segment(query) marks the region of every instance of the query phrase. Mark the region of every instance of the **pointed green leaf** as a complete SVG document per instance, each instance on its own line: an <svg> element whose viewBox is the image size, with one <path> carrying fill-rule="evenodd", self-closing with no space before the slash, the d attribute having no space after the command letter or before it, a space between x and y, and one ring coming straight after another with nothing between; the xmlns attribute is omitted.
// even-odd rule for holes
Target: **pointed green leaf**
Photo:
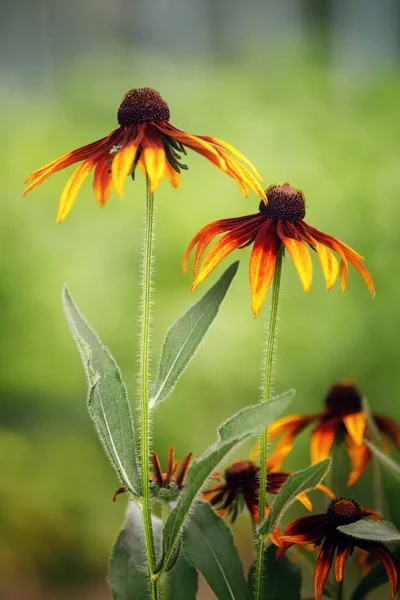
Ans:
<svg viewBox="0 0 400 600"><path fill-rule="evenodd" d="M239 262L235 262L229 267L218 281L205 295L171 326L168 331L163 345L157 378L152 390L150 405L152 408L167 398L174 388L178 380L195 354L212 323L217 315L220 306L237 271Z"/></svg>
<svg viewBox="0 0 400 600"><path fill-rule="evenodd" d="M202 457L192 462L187 475L184 489L174 510L170 513L164 529L163 544L163 560L158 570L168 569L175 544L179 538L180 533L194 501L209 477L220 462L232 448L250 436L258 434L270 424L287 408L294 396L294 391L292 390L273 398L269 402L248 406L238 412L221 426L218 431L219 435L216 443L208 449Z"/></svg>
<svg viewBox="0 0 400 600"><path fill-rule="evenodd" d="M364 600L369 592L388 582L387 574L383 566L379 561L361 581L355 589L351 597L354 600ZM400 547L399 547L392 553L397 566L400 562Z"/></svg>
<svg viewBox="0 0 400 600"><path fill-rule="evenodd" d="M217 516L209 504L201 502L197 504L194 511L191 515L182 536L182 549L193 567L200 571L219 600L247 600L247 588L242 565L230 529L221 518Z"/></svg>
<svg viewBox="0 0 400 600"><path fill-rule="evenodd" d="M136 600L140 598L148 598L150 593L149 588L146 555L144 544L144 539L142 519L140 510L133 500L129 500L126 511L124 524L114 544L109 562L109 582L114 600ZM161 520L153 516L153 528L155 536L155 542L159 551L161 544Z"/></svg>
<svg viewBox="0 0 400 600"><path fill-rule="evenodd" d="M190 563L182 550L179 553L178 559L172 569L165 575L162 577L167 577L168 597L172 600L196 600L198 585L198 575L196 570Z"/></svg>
<svg viewBox="0 0 400 600"><path fill-rule="evenodd" d="M383 466L389 471L390 471L394 478L400 483L400 465L393 460L393 459L380 449L376 446L367 440L365 442L376 458L379 462Z"/></svg>
<svg viewBox="0 0 400 600"><path fill-rule="evenodd" d="M135 456L135 447L132 417L126 387L123 381L120 369L109 351L100 341L98 337L81 314L72 299L66 285L63 291L63 302L66 315L78 348L87 377L89 386L87 404L89 413L98 433L104 449L119 477L132 494L139 495L140 491L140 476Z"/></svg>
<svg viewBox="0 0 400 600"><path fill-rule="evenodd" d="M356 522L346 525L339 526L337 529L347 535L359 539L387 543L400 541L400 536L394 524L386 521L380 521L378 522L366 519L362 519Z"/></svg>
<svg viewBox="0 0 400 600"><path fill-rule="evenodd" d="M264 551L263 572L263 588L266 592L266 597L270 600L301 600L301 571L298 565L293 563L284 555L278 559L274 558L277 548L272 545ZM250 568L248 580L248 586L251 598L254 598L255 574L255 563Z"/></svg>
<svg viewBox="0 0 400 600"><path fill-rule="evenodd" d="M310 490L316 487L325 477L330 467L331 459L328 458L314 465L310 466L291 475L287 480L277 495L274 501L267 517L259 528L259 533L261 537L265 537L272 532L283 515L299 494Z"/></svg>

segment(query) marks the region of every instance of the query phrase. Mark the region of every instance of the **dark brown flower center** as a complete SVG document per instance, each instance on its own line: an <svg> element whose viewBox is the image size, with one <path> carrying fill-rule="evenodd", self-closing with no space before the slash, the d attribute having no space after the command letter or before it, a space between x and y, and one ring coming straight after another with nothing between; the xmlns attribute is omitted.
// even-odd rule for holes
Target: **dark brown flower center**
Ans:
<svg viewBox="0 0 400 600"><path fill-rule="evenodd" d="M335 526L344 525L356 522L362 518L362 510L360 504L355 500L344 498L338 498L331 502L328 509L328 517Z"/></svg>
<svg viewBox="0 0 400 600"><path fill-rule="evenodd" d="M278 220L289 221L293 222L304 219L306 212L305 201L304 196L301 190L294 188L287 182L281 185L272 185L266 190L266 194L268 201L268 205L261 201L259 207L260 212L268 218Z"/></svg>
<svg viewBox="0 0 400 600"><path fill-rule="evenodd" d="M225 480L228 488L237 490L244 489L257 484L257 482L259 467L251 462L249 461L238 461L233 463L231 467L225 471Z"/></svg>
<svg viewBox="0 0 400 600"><path fill-rule="evenodd" d="M121 126L128 126L150 121L169 121L170 115L169 107L158 92L150 88L137 88L131 90L126 93L122 102L118 110L117 116L118 122Z"/></svg>
<svg viewBox="0 0 400 600"><path fill-rule="evenodd" d="M339 381L331 387L326 398L326 406L329 411L338 415L342 415L351 414L362 411L362 397L358 388L350 381Z"/></svg>

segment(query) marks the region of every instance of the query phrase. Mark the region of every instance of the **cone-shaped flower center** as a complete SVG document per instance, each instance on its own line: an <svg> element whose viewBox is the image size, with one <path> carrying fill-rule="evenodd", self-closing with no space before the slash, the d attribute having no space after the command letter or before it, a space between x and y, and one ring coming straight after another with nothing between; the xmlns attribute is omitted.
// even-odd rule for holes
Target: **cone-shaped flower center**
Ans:
<svg viewBox="0 0 400 600"><path fill-rule="evenodd" d="M352 382L344 381L340 381L331 387L326 398L326 406L329 411L339 415L351 414L362 411L362 397L360 392L356 386Z"/></svg>
<svg viewBox="0 0 400 600"><path fill-rule="evenodd" d="M231 489L243 489L253 485L256 483L259 469L258 466L248 461L238 461L233 463L231 467L225 471L225 478L227 486Z"/></svg>
<svg viewBox="0 0 400 600"><path fill-rule="evenodd" d="M169 107L158 92L150 88L136 88L127 92L117 112L118 123L122 126L128 126L138 124L149 121L169 121L170 115Z"/></svg>
<svg viewBox="0 0 400 600"><path fill-rule="evenodd" d="M354 523L362 518L362 512L360 504L357 501L345 498L338 498L331 502L328 509L328 517L336 526Z"/></svg>
<svg viewBox="0 0 400 600"><path fill-rule="evenodd" d="M281 185L272 185L266 190L266 194L268 201L268 205L261 201L259 208L260 212L268 218L278 220L289 221L293 222L304 219L306 212L304 195L301 190L293 188L288 182Z"/></svg>

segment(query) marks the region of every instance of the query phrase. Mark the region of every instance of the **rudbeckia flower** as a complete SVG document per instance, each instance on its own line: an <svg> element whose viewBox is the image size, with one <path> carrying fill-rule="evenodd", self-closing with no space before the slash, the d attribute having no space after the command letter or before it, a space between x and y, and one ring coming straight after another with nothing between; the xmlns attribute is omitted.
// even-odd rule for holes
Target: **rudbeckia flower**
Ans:
<svg viewBox="0 0 400 600"><path fill-rule="evenodd" d="M25 183L29 185L24 194L41 184L52 174L77 162L82 162L71 176L63 190L58 209L57 222L62 222L71 210L81 186L90 173L95 168L93 187L95 195L100 207L104 206L109 199L113 185L122 199L125 179L129 175L134 176L136 165L149 177L151 192L155 191L165 176L173 187L179 187L181 170L188 167L181 162L181 154L186 154L186 147L202 155L237 182L242 193L247 196L249 188L262 198L266 197L257 179L261 179L257 171L244 155L231 145L218 138L189 134L178 129L169 122L170 112L167 104L157 91L150 88L137 88L129 91L125 96L118 110L117 116L119 127L105 137L73 151L55 160L31 174Z"/></svg>
<svg viewBox="0 0 400 600"><path fill-rule="evenodd" d="M183 261L183 270L186 271L189 256L194 247L197 246L194 262L194 272L195 280L192 286L192 290L202 282L229 253L238 248L253 244L249 270L253 313L257 317L264 302L274 275L278 252L285 249L290 256L299 275L304 291L309 292L312 281L312 263L309 247L317 253L326 282L327 290L331 289L339 274L338 262L332 251L336 252L341 259L340 270L342 291L346 291L348 275L348 263L352 264L361 274L371 293L375 294L374 284L368 271L362 263L363 257L342 242L308 225L304 220L306 212L305 201L302 191L294 188L288 182L281 185L272 185L266 191L268 203L260 202L259 212L242 217L218 220L202 228L191 241L185 253ZM221 234L225 235L208 250L200 267L200 262L207 247L215 237Z"/></svg>
<svg viewBox="0 0 400 600"><path fill-rule="evenodd" d="M314 574L314 586L315 600L321 600L326 582L334 559L335 551L337 551L335 563L335 577L338 582L342 582L345 564L348 556L357 547L369 553L381 562L386 571L391 591L391 599L393 599L399 588L399 574L395 559L383 543L352 538L339 531L338 526L354 523L366 516L375 519L380 517L373 511L361 507L357 501L345 498L337 498L331 502L326 513L297 519L288 526L279 540L280 546L277 551L277 557L294 544L302 545L313 544L317 546L322 545L317 561Z"/></svg>
<svg viewBox="0 0 400 600"><path fill-rule="evenodd" d="M351 382L343 380L333 385L327 394L324 411L313 415L293 415L276 420L268 429L268 438L270 442L278 436L282 436L276 448L283 449L291 446L295 437L307 426L312 423L318 423L311 436L311 463L317 463L328 457L335 442L344 439L351 463L351 470L348 481L348 485L354 484L365 470L371 461L372 455L364 440L370 436L366 415L362 403L362 396L358 388ZM375 424L382 435L383 446L388 449L390 438L400 451L400 428L392 419L380 415L372 414Z"/></svg>
<svg viewBox="0 0 400 600"><path fill-rule="evenodd" d="M151 475L151 487L152 495L161 500L170 501L175 499L184 486L184 480L188 470L193 453L192 451L185 457L183 461L176 460L174 455L175 451L174 446L170 446L167 459L167 471L163 473L157 453L153 451L152 456L153 473ZM119 494L125 493L129 490L124 486L121 486L115 493L113 499L114 503Z"/></svg>
<svg viewBox="0 0 400 600"><path fill-rule="evenodd" d="M259 474L260 469L256 462L259 447L255 447L248 461L237 461L224 471L224 483L219 483L203 493L203 498L213 506L217 508L220 516L229 515L233 523L236 519L239 513L246 507L254 520L258 520ZM291 449L283 448L270 456L267 460L267 493L277 494L291 473L278 471L278 467ZM308 510L312 510L312 504L307 494L303 492L296 497ZM316 487L332 497L332 492L322 484ZM267 515L270 506L266 505L265 511ZM218 473L213 477L219 481Z"/></svg>

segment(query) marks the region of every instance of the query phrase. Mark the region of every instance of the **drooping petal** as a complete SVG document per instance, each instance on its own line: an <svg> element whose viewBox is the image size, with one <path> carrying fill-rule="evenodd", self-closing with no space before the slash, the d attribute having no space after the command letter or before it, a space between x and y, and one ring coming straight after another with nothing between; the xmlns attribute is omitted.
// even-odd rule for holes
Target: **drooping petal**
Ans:
<svg viewBox="0 0 400 600"><path fill-rule="evenodd" d="M57 219L57 223L61 223L69 213L72 208L81 187L83 183L95 165L94 159L88 159L81 164L74 172L69 179L63 190L58 207Z"/></svg>
<svg viewBox="0 0 400 600"><path fill-rule="evenodd" d="M112 163L112 177L115 189L122 200L124 193L124 185L126 177L131 173L138 149L142 139L143 133L141 127L138 131L137 127L130 127L127 131L125 137L122 142L122 147L114 156Z"/></svg>
<svg viewBox="0 0 400 600"><path fill-rule="evenodd" d="M311 460L312 464L317 463L329 457L337 432L341 424L341 420L338 418L329 417L320 423L313 432L311 438L310 446Z"/></svg>
<svg viewBox="0 0 400 600"><path fill-rule="evenodd" d="M299 275L304 291L307 292L310 290L312 282L312 262L309 250L304 241L297 239L297 233L294 225L290 223L280 221L278 222L277 231L278 235L284 244L290 256Z"/></svg>
<svg viewBox="0 0 400 600"><path fill-rule="evenodd" d="M351 464L351 471L346 485L350 486L354 484L364 472L368 466L372 458L372 453L366 445L367 444L357 445L348 434L345 439L347 452L349 456Z"/></svg>
<svg viewBox="0 0 400 600"><path fill-rule="evenodd" d="M261 181L262 177L254 166L239 150L230 144L218 138L207 136L198 136L198 137L215 145L222 147L248 166L252 170L256 177L258 177Z"/></svg>
<svg viewBox="0 0 400 600"><path fill-rule="evenodd" d="M281 537L281 542L292 545L293 544L305 545L308 544L314 544L320 541L325 535L329 526L328 518L326 514L320 514L300 518L289 524Z"/></svg>
<svg viewBox="0 0 400 600"><path fill-rule="evenodd" d="M94 175L93 188L97 201L100 207L104 207L110 196L112 189L112 177L110 171L111 167L109 163L109 157L105 157L97 164Z"/></svg>
<svg viewBox="0 0 400 600"><path fill-rule="evenodd" d="M267 462L267 469L270 474L279 470L285 459L292 449L292 445L286 445L278 448L275 448L272 454L268 457Z"/></svg>
<svg viewBox="0 0 400 600"><path fill-rule="evenodd" d="M342 581L344 573L344 567L349 553L353 546L350 541L346 539L340 542L338 546L337 554L335 564L335 578L338 583Z"/></svg>
<svg viewBox="0 0 400 600"><path fill-rule="evenodd" d="M343 422L348 434L352 439L356 445L361 446L364 442L364 436L366 428L366 417L365 413L361 411L356 413L350 414L343 417Z"/></svg>
<svg viewBox="0 0 400 600"><path fill-rule="evenodd" d="M280 243L277 237L274 222L268 220L261 228L256 237L251 255L249 270L251 292L252 294L252 308L254 316L257 317L265 300L266 296L274 275L277 255Z"/></svg>
<svg viewBox="0 0 400 600"><path fill-rule="evenodd" d="M302 430L316 419L320 415L290 415L290 416L281 418L273 422L268 428L268 439L271 441L281 434L285 434L291 442Z"/></svg>
<svg viewBox="0 0 400 600"><path fill-rule="evenodd" d="M180 183L181 174L176 171L171 165L167 159L165 162L165 174L169 182L172 187L177 188L179 187Z"/></svg>
<svg viewBox="0 0 400 600"><path fill-rule="evenodd" d="M224 482L223 484L219 484L203 492L202 496L205 501L209 502L213 505L218 503L223 497L225 493L226 488L226 484ZM220 499L214 500L217 496Z"/></svg>
<svg viewBox="0 0 400 600"><path fill-rule="evenodd" d="M315 600L321 600L332 563L336 546L335 542L330 540L329 538L326 538L323 544L319 555L317 561L314 573L314 586Z"/></svg>
<svg viewBox="0 0 400 600"><path fill-rule="evenodd" d="M180 487L183 485L184 479L188 470L191 459L193 455L193 452L190 452L185 458L182 463L180 470L176 477L176 484Z"/></svg>
<svg viewBox="0 0 400 600"><path fill-rule="evenodd" d="M267 477L267 486L266 490L268 493L277 494L281 488L290 476L290 472L268 472Z"/></svg>
<svg viewBox="0 0 400 600"><path fill-rule="evenodd" d="M321 491L326 494L329 498L334 499L338 496L329 488L323 484L318 484L315 489Z"/></svg>
<svg viewBox="0 0 400 600"><path fill-rule="evenodd" d="M395 559L389 550L381 543L377 542L373 543L365 541L356 540L356 546L370 553L381 562L387 574L391 593L391 600L394 598L399 588L399 571Z"/></svg>
<svg viewBox="0 0 400 600"><path fill-rule="evenodd" d="M224 159L227 166L227 174L231 176L238 184L242 193L246 198L248 195L248 189L250 189L260 198L266 201L266 196L265 192L260 184L250 172L240 163L225 152L221 150L220 153Z"/></svg>
<svg viewBox="0 0 400 600"><path fill-rule="evenodd" d="M305 508L311 512L313 510L313 506L311 501L308 496L304 491L297 496L297 500L298 500L302 503Z"/></svg>
<svg viewBox="0 0 400 600"><path fill-rule="evenodd" d="M398 449L400 450L400 428L398 424L393 420L387 417L379 415L373 415L374 419L377 426L380 431L390 437Z"/></svg>
<svg viewBox="0 0 400 600"><path fill-rule="evenodd" d="M162 143L160 135L156 127L147 124L146 128L143 132L142 146L143 150L143 156L147 174L150 180L150 191L155 192L163 178L165 173L167 159L164 147Z"/></svg>

